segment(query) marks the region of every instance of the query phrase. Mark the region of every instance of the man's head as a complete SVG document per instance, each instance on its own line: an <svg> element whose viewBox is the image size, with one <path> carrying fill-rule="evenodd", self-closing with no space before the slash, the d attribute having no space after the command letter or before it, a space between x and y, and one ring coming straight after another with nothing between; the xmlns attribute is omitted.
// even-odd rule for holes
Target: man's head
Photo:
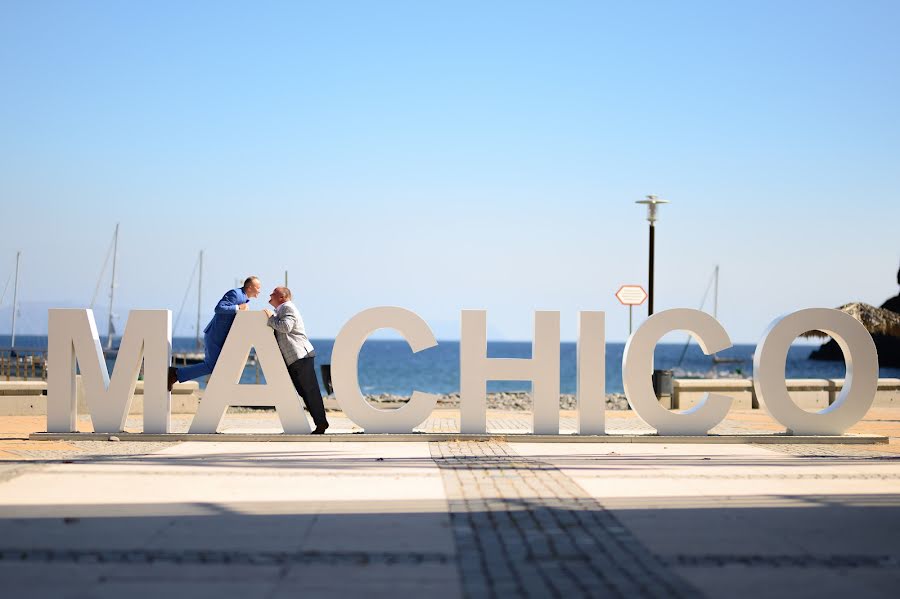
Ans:
<svg viewBox="0 0 900 599"><path fill-rule="evenodd" d="M261 284L259 279L255 276L250 276L245 280L242 288L245 294L250 298L254 298L258 297L261 290Z"/></svg>
<svg viewBox="0 0 900 599"><path fill-rule="evenodd" d="M270 295L269 304L276 308L292 299L291 291L286 287L276 287Z"/></svg>

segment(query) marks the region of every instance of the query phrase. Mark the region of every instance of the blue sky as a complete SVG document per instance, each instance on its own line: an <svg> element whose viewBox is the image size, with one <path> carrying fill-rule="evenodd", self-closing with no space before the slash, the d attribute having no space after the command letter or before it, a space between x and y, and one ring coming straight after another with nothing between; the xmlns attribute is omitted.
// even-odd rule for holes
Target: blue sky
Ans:
<svg viewBox="0 0 900 599"><path fill-rule="evenodd" d="M897 292L900 207L900 5L894 2L611 3L589 2L344 2L324 3L152 2L0 2L0 286L12 271L16 249L23 251L20 333L44 330L46 305L88 305L116 222L122 224L117 312L139 307L179 309L199 249L206 250L203 317L235 279L256 272L267 289L280 281L286 268L311 335L331 338L354 313L375 305L402 305L426 317L440 339L457 337L459 308L486 308L493 339L529 339L533 309L561 309L564 338L573 339L578 309L606 309L610 341L627 335L627 312L612 296L620 284L646 282L647 235L644 209L632 203L650 192L670 200L657 227L657 308L697 307L715 263L722 267L719 317L735 342L755 342L773 317L799 308L862 301L878 304ZM8 332L10 291L0 307L0 333ZM178 334L192 335L193 317L184 317Z"/></svg>

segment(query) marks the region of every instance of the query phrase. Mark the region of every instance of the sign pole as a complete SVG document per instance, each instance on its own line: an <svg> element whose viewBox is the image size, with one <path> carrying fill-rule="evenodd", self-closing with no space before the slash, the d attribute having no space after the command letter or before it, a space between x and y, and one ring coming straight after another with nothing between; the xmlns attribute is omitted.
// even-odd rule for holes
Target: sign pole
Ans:
<svg viewBox="0 0 900 599"><path fill-rule="evenodd" d="M629 306L629 324L628 335L631 336L633 328L633 306L642 304L647 298L647 294L641 286L637 285L622 285L616 293L615 296L621 304Z"/></svg>

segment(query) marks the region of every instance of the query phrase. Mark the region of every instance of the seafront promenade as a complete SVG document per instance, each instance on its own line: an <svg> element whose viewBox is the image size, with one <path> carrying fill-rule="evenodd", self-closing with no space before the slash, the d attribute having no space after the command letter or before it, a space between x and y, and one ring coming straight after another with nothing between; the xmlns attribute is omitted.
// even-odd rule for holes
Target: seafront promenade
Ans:
<svg viewBox="0 0 900 599"><path fill-rule="evenodd" d="M874 408L849 434L887 436L888 444L792 444L789 436L774 444L510 442L499 436L489 441L291 443L225 442L35 441L29 435L46 429L42 416L0 416L0 574L11 597L289 597L303 593L318 597L583 597L894 597L900 575L900 408ZM777 424L760 410L734 410L713 434L778 433ZM279 431L274 412L228 414L225 433ZM526 412L488 411L489 431L524 432L530 420ZM608 431L618 434L649 432L629 410L607 412ZM421 429L429 432L456 431L458 410L436 410ZM358 431L340 412L331 412L332 432ZM186 430L190 416L175 414L173 429ZM574 427L574 412L562 412L563 432ZM140 417L131 417L126 428L139 431ZM91 430L86 416L79 427Z"/></svg>

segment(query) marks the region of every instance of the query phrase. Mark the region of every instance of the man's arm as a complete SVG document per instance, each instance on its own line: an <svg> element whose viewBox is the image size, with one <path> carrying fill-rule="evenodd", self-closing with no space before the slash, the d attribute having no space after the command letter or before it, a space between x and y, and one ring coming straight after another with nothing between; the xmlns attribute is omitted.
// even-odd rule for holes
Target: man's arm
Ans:
<svg viewBox="0 0 900 599"><path fill-rule="evenodd" d="M221 314L234 313L239 310L242 303L239 303L239 296L236 289L232 289L223 296L215 307L215 314Z"/></svg>
<svg viewBox="0 0 900 599"><path fill-rule="evenodd" d="M287 333L294 329L296 321L296 317L294 313L288 310L283 310L281 317L276 313L269 317L267 321L267 324L276 331L283 333Z"/></svg>

